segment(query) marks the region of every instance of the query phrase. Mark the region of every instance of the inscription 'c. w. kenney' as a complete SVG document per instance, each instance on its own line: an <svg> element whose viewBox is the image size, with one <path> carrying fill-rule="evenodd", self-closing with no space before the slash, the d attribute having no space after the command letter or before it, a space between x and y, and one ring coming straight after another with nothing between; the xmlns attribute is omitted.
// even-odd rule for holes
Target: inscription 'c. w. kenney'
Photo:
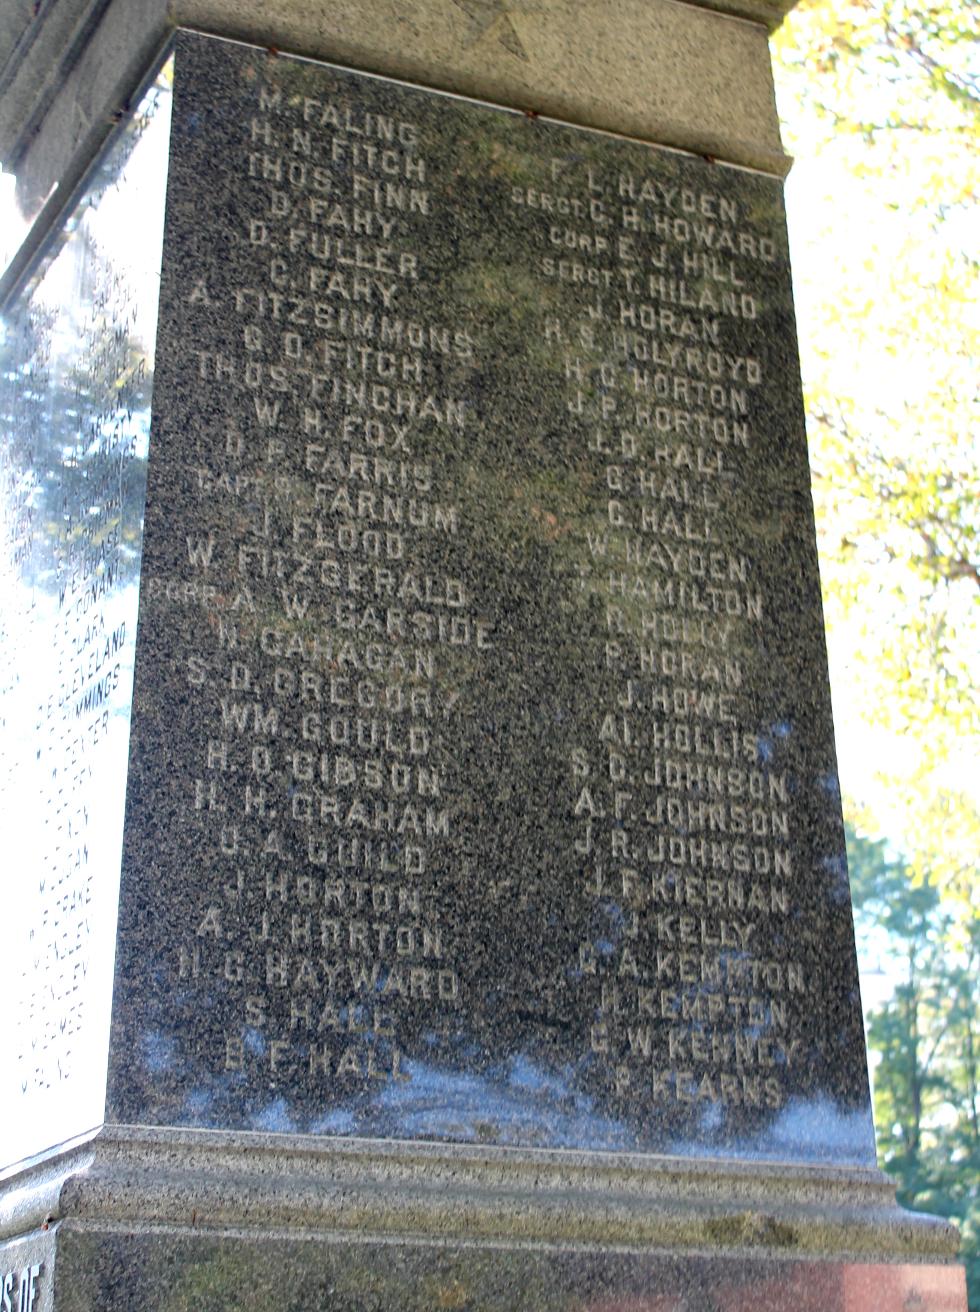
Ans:
<svg viewBox="0 0 980 1312"><path fill-rule="evenodd" d="M867 1163L873 1154L779 185L765 177L189 34L180 38L142 581L110 1085L111 1117L150 1123Z"/></svg>

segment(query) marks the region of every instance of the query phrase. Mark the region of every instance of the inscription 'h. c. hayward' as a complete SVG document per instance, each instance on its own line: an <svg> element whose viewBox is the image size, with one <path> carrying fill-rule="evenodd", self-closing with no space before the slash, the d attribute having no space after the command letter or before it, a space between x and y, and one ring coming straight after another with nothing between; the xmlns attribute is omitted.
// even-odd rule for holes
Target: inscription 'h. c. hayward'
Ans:
<svg viewBox="0 0 980 1312"><path fill-rule="evenodd" d="M791 332L785 246L774 187L765 179L303 63L181 37L163 295L175 335L157 383L157 439L148 500L131 810L123 893L120 967L110 1099L151 1121L675 1151L696 1140L720 1153L781 1154L785 1127L814 1092L859 1111L866 1093L842 1073L834 1051L856 1026L848 911L838 892L840 839L823 673L800 694L800 655L820 639L805 609L818 599L810 544L799 535L806 476L797 411L773 348ZM210 83L233 87L236 104L205 149L223 159L221 219L205 244L194 239L192 193L203 158L195 106ZM127 979L158 979L160 1005L141 1015ZM192 1105L180 1098L175 1064L215 1094ZM816 994L837 997L833 1032L813 1019ZM145 880L144 834L153 832L155 879ZM851 964L828 976L827 941ZM476 20L504 24L505 8L485 5Z"/></svg>

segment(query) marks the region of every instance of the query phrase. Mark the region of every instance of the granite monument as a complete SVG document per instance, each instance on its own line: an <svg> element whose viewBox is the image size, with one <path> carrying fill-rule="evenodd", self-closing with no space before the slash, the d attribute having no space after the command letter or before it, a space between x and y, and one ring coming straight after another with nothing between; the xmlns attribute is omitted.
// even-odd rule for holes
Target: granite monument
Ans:
<svg viewBox="0 0 980 1312"><path fill-rule="evenodd" d="M44 838L24 846L26 933L9 957L8 1119L0 1289L12 1307L911 1308L964 1306L949 1227L898 1213L875 1158L824 645L780 180L735 163L198 32L184 31L60 235L11 295L3 361L8 657L2 709L12 803ZM163 235L151 238L145 178L167 174ZM161 269L156 345L137 265ZM501 5L491 32L513 59L528 55Z"/></svg>

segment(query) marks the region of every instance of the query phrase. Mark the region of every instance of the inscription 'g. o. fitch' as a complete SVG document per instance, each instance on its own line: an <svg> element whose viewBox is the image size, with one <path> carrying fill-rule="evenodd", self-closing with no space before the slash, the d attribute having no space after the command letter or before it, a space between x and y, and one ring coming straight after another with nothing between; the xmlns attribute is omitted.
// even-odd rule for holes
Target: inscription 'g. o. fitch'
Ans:
<svg viewBox="0 0 980 1312"><path fill-rule="evenodd" d="M184 35L179 44L163 314L175 333L158 376L146 540L111 1105L144 1121L570 1146L785 1157L784 1119L817 1096L847 1114L865 1107L867 1088L837 1060L841 1044L859 1036L848 909L839 889L839 827L812 549L800 508L807 477L798 408L782 351L793 330L778 188L769 179L289 59ZM217 231L195 238L193 188L205 156L224 159ZM236 110L199 132L198 107L210 84L230 87ZM172 1063L218 1092L195 1104L179 1098ZM140 1012L135 980L153 977L160 1004ZM154 832L153 879L146 879L146 834ZM844 965L826 970L829 943Z"/></svg>

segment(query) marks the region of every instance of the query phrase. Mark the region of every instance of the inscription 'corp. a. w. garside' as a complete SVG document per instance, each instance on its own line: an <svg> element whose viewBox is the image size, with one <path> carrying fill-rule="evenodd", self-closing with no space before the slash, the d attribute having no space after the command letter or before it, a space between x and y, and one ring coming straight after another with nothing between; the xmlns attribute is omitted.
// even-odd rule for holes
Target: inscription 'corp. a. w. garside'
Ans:
<svg viewBox="0 0 980 1312"><path fill-rule="evenodd" d="M574 1147L863 1161L870 1152L867 1076L850 1059L861 1038L780 196L776 182L701 161L195 36L178 44L171 174L146 524L110 1094L115 1120Z"/></svg>

